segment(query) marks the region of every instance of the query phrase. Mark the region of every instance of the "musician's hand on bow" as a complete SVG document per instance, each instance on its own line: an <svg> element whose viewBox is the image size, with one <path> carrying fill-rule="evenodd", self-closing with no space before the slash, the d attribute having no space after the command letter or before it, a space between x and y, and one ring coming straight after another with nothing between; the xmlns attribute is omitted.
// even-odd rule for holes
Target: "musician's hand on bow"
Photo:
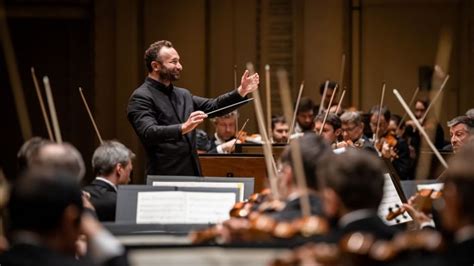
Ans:
<svg viewBox="0 0 474 266"><path fill-rule="evenodd" d="M195 129L200 123L202 123L207 116L204 112L200 111L196 111L191 113L187 121L181 125L182 135L183 133L183 135L188 133Z"/></svg>
<svg viewBox="0 0 474 266"><path fill-rule="evenodd" d="M249 71L247 70L246 70L243 75L241 79L241 84L239 88L237 89L239 94L243 97L244 97L248 94L256 90L257 90L259 83L259 77L258 73L252 74L254 75L249 75Z"/></svg>

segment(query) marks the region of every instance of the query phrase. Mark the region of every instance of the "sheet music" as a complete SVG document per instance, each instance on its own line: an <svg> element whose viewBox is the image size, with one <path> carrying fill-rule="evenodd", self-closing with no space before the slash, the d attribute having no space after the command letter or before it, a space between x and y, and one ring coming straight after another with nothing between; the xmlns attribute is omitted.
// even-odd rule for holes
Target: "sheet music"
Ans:
<svg viewBox="0 0 474 266"><path fill-rule="evenodd" d="M187 224L192 223L203 224L220 222L229 218L229 212L236 200L234 193L196 192L172 191L153 191L151 192L139 192L137 196L137 209L136 220L137 224L150 223L174 224L178 223Z"/></svg>
<svg viewBox="0 0 474 266"><path fill-rule="evenodd" d="M391 221L387 221L385 217L389 212L389 208L395 209L402 206L402 201L389 174L384 175L385 178L383 196L382 200L379 206L378 213L379 217L388 225L395 225L400 223L404 223L413 220L406 212L395 219Z"/></svg>
<svg viewBox="0 0 474 266"><path fill-rule="evenodd" d="M243 201L244 199L244 184L241 182L206 182L196 182L190 181L184 182L162 181L155 181L151 184L154 186L175 187L198 187L225 188L237 188L239 191L239 201Z"/></svg>

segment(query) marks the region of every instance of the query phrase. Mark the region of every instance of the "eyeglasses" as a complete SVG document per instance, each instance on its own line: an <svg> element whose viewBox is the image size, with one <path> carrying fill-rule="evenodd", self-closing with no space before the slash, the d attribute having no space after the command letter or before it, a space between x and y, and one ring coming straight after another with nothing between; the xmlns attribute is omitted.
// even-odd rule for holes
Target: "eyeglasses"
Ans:
<svg viewBox="0 0 474 266"><path fill-rule="evenodd" d="M350 132L357 128L357 126L353 126L351 127L346 127L348 128L341 127L341 130L344 132Z"/></svg>

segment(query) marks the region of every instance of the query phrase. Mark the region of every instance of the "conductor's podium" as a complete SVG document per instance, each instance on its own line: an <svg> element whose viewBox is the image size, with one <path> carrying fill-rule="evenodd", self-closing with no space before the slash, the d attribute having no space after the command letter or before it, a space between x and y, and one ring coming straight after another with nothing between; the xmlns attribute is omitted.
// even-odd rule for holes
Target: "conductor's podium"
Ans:
<svg viewBox="0 0 474 266"><path fill-rule="evenodd" d="M235 177L255 177L255 191L258 192L265 188L267 183L267 176L264 156L261 154L200 154L199 157L203 176Z"/></svg>

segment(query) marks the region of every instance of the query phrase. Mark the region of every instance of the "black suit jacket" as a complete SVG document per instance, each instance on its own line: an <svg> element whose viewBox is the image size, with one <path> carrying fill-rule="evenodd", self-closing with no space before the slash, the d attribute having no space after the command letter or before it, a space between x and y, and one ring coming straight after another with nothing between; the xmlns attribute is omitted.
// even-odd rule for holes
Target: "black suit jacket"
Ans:
<svg viewBox="0 0 474 266"><path fill-rule="evenodd" d="M302 215L299 196L298 198L292 200L287 202L283 210L270 214L272 217L278 221L291 221L302 217ZM311 215L316 215L323 216L322 203L320 197L310 194L309 197L311 208Z"/></svg>
<svg viewBox="0 0 474 266"><path fill-rule="evenodd" d="M101 180L95 179L87 186L82 189L91 194L91 202L94 207L96 211L97 216L100 221L115 221L117 195L117 193L113 187L109 184Z"/></svg>
<svg viewBox="0 0 474 266"><path fill-rule="evenodd" d="M208 99L192 95L188 90L171 85L167 87L157 81L147 77L142 85L133 92L128 104L128 119L136 132L145 148L148 159L147 173L155 175L182 175L201 176L201 171L196 148L196 135L194 131L185 135L181 134L181 124L185 122L193 111L201 110L206 113L231 104L244 100L236 90L222 95L214 99ZM210 117L219 116L232 111L238 107L215 113Z"/></svg>
<svg viewBox="0 0 474 266"><path fill-rule="evenodd" d="M372 234L378 239L391 240L398 230L385 224L377 215L373 215L368 217L351 222L339 229L339 236L341 237L350 233L359 232Z"/></svg>
<svg viewBox="0 0 474 266"><path fill-rule="evenodd" d="M61 254L44 247L27 244L16 244L11 249L0 255L0 265L11 266L29 266L33 265L38 266L82 266L97 265L92 263L90 259L86 259L76 260L75 258ZM125 253L124 255L110 259L101 265L116 266L123 266L128 265Z"/></svg>

